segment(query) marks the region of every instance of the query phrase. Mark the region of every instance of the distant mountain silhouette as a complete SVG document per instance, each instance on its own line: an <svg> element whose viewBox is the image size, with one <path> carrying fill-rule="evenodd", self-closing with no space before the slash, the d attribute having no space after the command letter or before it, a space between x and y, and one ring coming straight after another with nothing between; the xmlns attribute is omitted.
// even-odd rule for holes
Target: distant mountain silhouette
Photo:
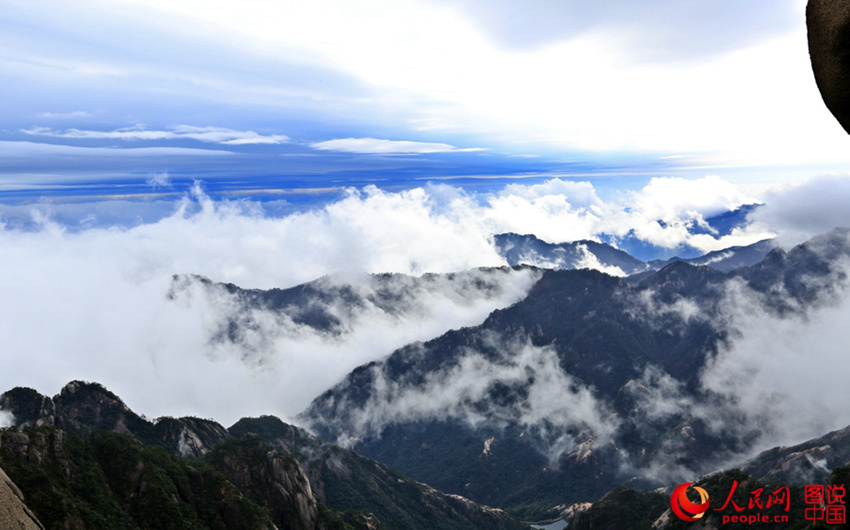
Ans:
<svg viewBox="0 0 850 530"><path fill-rule="evenodd" d="M660 260L641 261L624 251L607 244L586 240L554 244L543 241L532 235L522 235L511 233L494 235L494 240L497 251L513 266L525 264L545 268L569 270L587 268L599 270L616 276L626 276L656 271L671 263L680 261L697 265L704 265L727 273L739 267L751 266L762 260L775 246L772 240L764 240L750 245L732 247L689 258L676 257Z"/></svg>

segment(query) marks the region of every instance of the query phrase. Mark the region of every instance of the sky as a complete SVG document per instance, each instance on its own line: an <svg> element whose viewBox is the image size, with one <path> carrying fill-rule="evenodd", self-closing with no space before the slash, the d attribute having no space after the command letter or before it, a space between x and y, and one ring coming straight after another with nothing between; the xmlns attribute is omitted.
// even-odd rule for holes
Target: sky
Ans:
<svg viewBox="0 0 850 530"><path fill-rule="evenodd" d="M532 233L549 242L635 238L667 258L684 250L701 253L777 236L790 246L844 223L850 196L850 139L822 104L808 61L803 0L573 1L361 1L85 0L78 2L4 0L0 13L0 357L0 390L24 384L51 396L72 378L100 381L147 416L193 414L226 420L249 414L295 414L312 395L285 390L317 370L287 372L287 366L305 366L316 344L305 338L293 361L268 370L247 369L204 342L218 312L204 302L166 303L173 274L197 274L249 288L289 287L325 276L349 278L368 273L444 273L505 264L492 245L493 233ZM473 322L454 309L417 332L417 319L392 323L386 343L368 343L344 364L334 360L337 344L318 349L337 368L389 354L392 348ZM706 220L748 204L761 204L740 227L721 233L706 229ZM338 370L305 387L314 392L339 380ZM352 325L355 334L376 328L372 315ZM222 390L214 396L204 391L210 380Z"/></svg>
<svg viewBox="0 0 850 530"><path fill-rule="evenodd" d="M5 204L67 197L181 193L199 178L214 192L256 197L271 191L311 203L337 197L340 188L376 183L388 189L410 188L425 180L450 180L465 188L492 190L506 177L591 179L602 190L635 189L656 176L702 177L714 173L742 185L765 185L845 170L850 159L846 135L821 103L808 61L803 0L644 1L637 5L621 0L542 0L521 4L472 0L278 2L88 0L78 3L6 1L0 16L0 198Z"/></svg>

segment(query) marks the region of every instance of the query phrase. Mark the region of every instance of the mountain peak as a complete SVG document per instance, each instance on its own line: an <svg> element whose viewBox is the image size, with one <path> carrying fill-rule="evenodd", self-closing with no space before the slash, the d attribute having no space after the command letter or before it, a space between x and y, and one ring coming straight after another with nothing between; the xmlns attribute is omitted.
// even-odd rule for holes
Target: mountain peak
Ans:
<svg viewBox="0 0 850 530"><path fill-rule="evenodd" d="M129 411L129 409L119 397L107 389L99 383L74 380L65 385L54 399L55 400L71 401L76 400L92 400L101 403L108 403L112 405L121 407L125 410Z"/></svg>

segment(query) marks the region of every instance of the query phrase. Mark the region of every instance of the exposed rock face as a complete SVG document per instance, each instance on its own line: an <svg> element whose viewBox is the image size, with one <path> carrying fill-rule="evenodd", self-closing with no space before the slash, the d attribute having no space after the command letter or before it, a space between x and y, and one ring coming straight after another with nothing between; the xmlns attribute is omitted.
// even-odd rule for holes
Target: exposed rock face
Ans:
<svg viewBox="0 0 850 530"><path fill-rule="evenodd" d="M162 440L162 445L181 457L198 457L207 454L215 447L230 437L226 429L215 421L189 417L177 418L162 418L157 421L156 428L157 434L155 444Z"/></svg>
<svg viewBox="0 0 850 530"><path fill-rule="evenodd" d="M382 528L435 528L435 520L440 522L439 527L459 529L485 528L495 530L520 530L527 527L511 518L503 511L478 504L458 495L448 495L426 485L412 481L384 465L319 439L299 428L286 424L272 415L258 418L244 418L230 428L231 434L248 441L254 432L271 447L294 457L308 477L314 493L325 505L344 512L344 521L356 528L375 529L382 523ZM351 513L351 509L370 512L375 515Z"/></svg>
<svg viewBox="0 0 850 530"><path fill-rule="evenodd" d="M248 436L240 440L229 441L212 452L213 461L241 491L268 509L281 530L314 529L320 528L318 503L305 473L297 461L290 455L277 450L269 450L258 436Z"/></svg>
<svg viewBox="0 0 850 530"><path fill-rule="evenodd" d="M824 101L826 105L848 133L850 133L850 4L844 0L809 0L806 11L807 21L809 50L816 81Z"/></svg>
<svg viewBox="0 0 850 530"><path fill-rule="evenodd" d="M743 471L762 481L779 482L794 484L825 482L834 468L850 465L850 426L835 431L792 447L778 447L764 451L740 467Z"/></svg>
<svg viewBox="0 0 850 530"><path fill-rule="evenodd" d="M23 494L0 467L0 528L7 530L43 530L45 529L23 502Z"/></svg>

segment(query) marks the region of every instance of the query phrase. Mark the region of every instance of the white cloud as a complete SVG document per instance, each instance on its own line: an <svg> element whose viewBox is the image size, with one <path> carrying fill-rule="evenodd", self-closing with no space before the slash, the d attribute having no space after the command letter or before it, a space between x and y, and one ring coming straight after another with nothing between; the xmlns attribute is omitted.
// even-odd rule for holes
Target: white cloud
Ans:
<svg viewBox="0 0 850 530"><path fill-rule="evenodd" d="M566 3L555 0L540 0L524 5L518 5L510 1L476 0L465 0L459 3L473 22L485 28L490 36L501 45L523 49L544 46L579 34L607 28L616 28L625 34L625 42L635 49L633 53L648 60L695 59L705 54L712 55L749 44L772 34L781 33L796 24L792 14L797 0L756 0L743 5L733 0L719 0L709 3L690 2L676 5L673 9L667 0L644 1L638 4L624 0L611 0L603 4L593 0L576 0ZM729 10L736 10L737 17L733 20L728 16Z"/></svg>
<svg viewBox="0 0 850 530"><path fill-rule="evenodd" d="M632 233L640 239L663 248L676 248L687 244L704 252L735 246L744 246L772 236L769 226L764 225L734 231L727 235L693 234L688 230L696 225L706 227L705 219L745 204L755 203L759 200L742 192L733 184L714 175L697 179L688 179L675 177L653 178L645 187L608 202L599 200L591 183L554 179L542 184L527 186L516 184L507 186L504 191L488 199L490 208L483 213L492 226L503 232L532 233L551 244L585 239L596 240L602 233L621 237Z"/></svg>
<svg viewBox="0 0 850 530"><path fill-rule="evenodd" d="M173 133L179 138L189 138L205 142L220 143L226 145L271 144L276 144L287 143L290 139L285 135L261 135L253 131L239 131L221 127L200 127L185 125L179 125L172 128Z"/></svg>
<svg viewBox="0 0 850 530"><path fill-rule="evenodd" d="M850 370L846 350L850 335L846 324L850 315L850 295L845 282L836 279L832 282L833 294L821 293L820 301L809 308L780 316L765 304L764 298L739 283L730 283L724 314L734 330L729 346L723 349L709 362L700 378L703 387L731 399L733 406L747 421L751 428L758 428L763 436L751 449L762 450L772 446L795 444L850 424L850 415L845 406L850 396L846 378ZM850 263L839 263L841 274L845 274Z"/></svg>
<svg viewBox="0 0 850 530"><path fill-rule="evenodd" d="M437 143L390 140L370 138L343 138L313 143L309 146L318 150L325 150L367 154L420 154L454 152L463 152L480 151L480 148L465 148L461 149L445 143Z"/></svg>
<svg viewBox="0 0 850 530"><path fill-rule="evenodd" d="M358 4L329 0L301 4L252 0L239 6L223 0L170 2L160 1L123 1L120 11L96 1L86 10L73 10L58 3L41 3L38 10L22 2L10 3L10 38L21 53L13 64L35 65L8 79L38 87L45 76L61 75L83 95L107 78L118 86L104 106L120 98L126 86L150 98L142 119L171 114L173 96L226 103L234 116L244 112L298 122L311 112L316 121L341 120L328 130L351 130L354 138L371 131L417 126L471 136L470 144L531 154L562 155L584 163L599 159L584 151L623 151L661 157L690 153L712 166L845 164L849 161L844 134L825 108L813 81L806 48L803 1L787 0L769 11L730 2L670 7L664 1L638 7L619 1L617 9L547 3L514 11L430 1L396 2L372 0ZM507 35L544 38L541 46L509 46ZM536 29L505 32L504 25L530 19L548 22L524 26ZM38 108L59 107L43 95ZM80 42L100 44L97 54ZM568 18L579 27L555 23ZM49 52L62 48L61 60ZM695 42L703 52L692 54ZM446 143L434 135L433 143Z"/></svg>
<svg viewBox="0 0 850 530"><path fill-rule="evenodd" d="M598 270L612 276L623 277L627 275L621 268L616 266L603 264L599 260L593 253L588 250L587 246L582 244L577 246L577 249L582 255L575 268L580 269L586 268L589 269Z"/></svg>
<svg viewBox="0 0 850 530"><path fill-rule="evenodd" d="M635 226L657 212L650 208L628 213L621 202L599 200L590 184L556 180L532 186L513 185L498 193L474 196L444 184L394 193L367 186L323 207L272 218L263 211L263 204L244 201L213 201L200 190L171 205L171 213L154 221L133 221L130 228L79 225L70 230L47 216L62 217L65 208L76 215L90 208L79 204L35 204L29 223L19 223L24 207L0 208L0 340L4 345L4 369L0 375L0 389L26 384L50 395L70 379L98 380L127 399L129 405L147 415L194 414L228 421L247 414L292 414L357 363L379 358L405 343L434 336L442 330L483 319L490 310L518 299L530 284L530 277L515 273L504 278L501 294L482 297L453 283L415 292L421 302L398 318L369 307L356 314L333 308L346 324L345 341L336 342L262 312L251 315L256 325L235 343L210 343L211 330L218 329L234 307L226 298L210 299L201 292L172 301L165 299L174 274L196 274L248 288L290 287L328 274L368 292L375 287L356 279L363 273L395 272L415 275L460 271L482 266L504 266L492 243L491 234L506 231L544 234L557 242L596 236L613 214ZM115 208L144 219L137 205L119 202L89 207L101 218L115 218ZM674 210L686 216L692 207L707 213L733 196L717 182L717 198ZM685 301L674 309L686 315L694 311ZM159 200L149 206L159 213L169 205ZM257 352L291 352L283 355L263 355ZM154 381L159 391L149 392Z"/></svg>
<svg viewBox="0 0 850 530"><path fill-rule="evenodd" d="M745 246L774 235L767 226L756 229L736 230L727 235L712 234L706 219L737 208L743 205L759 203L758 199L744 193L732 183L716 176L707 176L699 179L687 179L675 177L654 178L642 189L628 193L623 203L624 209L606 216L603 231L616 235L625 235L632 231L638 238L664 248L674 248L685 244L706 252L734 246ZM690 229L699 227L708 234L691 234Z"/></svg>
<svg viewBox="0 0 850 530"><path fill-rule="evenodd" d="M15 425L15 421L14 417L10 411L0 410L0 429L5 428L11 427Z"/></svg>
<svg viewBox="0 0 850 530"><path fill-rule="evenodd" d="M526 341L493 335L487 339L500 353L494 357L470 349L462 354L450 367L426 374L425 380L413 385L404 380L391 380L377 367L371 368L374 379L369 399L362 407L347 407L345 403L334 403L340 411L350 415L346 420L346 429L340 436L339 442L345 444L350 437L378 436L384 427L395 422L456 419L473 426L484 424L502 426L511 423L523 426L554 464L563 452L575 449L577 437L593 439L595 443L604 444L616 429L619 420L595 397L593 389L581 384L562 370L557 354L553 349L535 347ZM496 404L489 395L497 385L512 388L525 397L522 401L512 401L507 405Z"/></svg>
<svg viewBox="0 0 850 530"><path fill-rule="evenodd" d="M5 226L0 233L0 291L0 340L5 343L0 388L28 385L50 395L72 378L99 381L126 399L131 407L151 416L194 414L227 422L249 414L293 415L357 364L380 357L409 342L430 338L452 327L477 323L494 309L517 301L534 280L529 273L506 274L497 293L478 292L450 283L419 292L421 305L398 317L370 309L343 321L351 328L342 342L292 328L293 334L263 333L276 328L274 315L256 314L260 331L245 337L246 344L210 344L210 336L227 315L228 300L191 296L168 301L172 273L195 273L247 287L287 287L331 273L347 275L368 272L446 272L502 263L482 231L467 229L462 210L435 213L424 190L389 195L373 188L317 210L278 218L265 217L252 203L216 203L199 193L166 219L130 228L92 228L73 233L37 214L35 231L20 231ZM264 344L271 348L264 357L251 354Z"/></svg>
<svg viewBox="0 0 850 530"><path fill-rule="evenodd" d="M801 182L776 186L766 190L763 194L765 205L752 214L752 219L761 226L768 227L777 232L783 245L790 247L838 226L850 227L850 218L847 214L847 208L850 203L850 174L817 176Z"/></svg>
<svg viewBox="0 0 850 530"><path fill-rule="evenodd" d="M639 379L630 381L624 386L624 391L635 399L640 414L653 421L670 417L691 414L697 406L697 400L685 391L685 385L654 365L648 365Z"/></svg>
<svg viewBox="0 0 850 530"><path fill-rule="evenodd" d="M435 337L450 328L477 325L494 309L506 306L521 299L538 277L534 272L500 269L487 271L472 270L445 277L385 277L381 279L354 274L323 278L313 284L317 290L337 297L329 300L315 299L300 307L284 307L274 312L258 307L248 307L224 288L204 287L186 278L174 284L174 302L193 314L203 315L205 334L196 338L207 363L238 361L245 376L251 375L262 384L261 392L274 402L278 414L293 415L305 408L313 398L340 380L357 366L381 358L403 345ZM303 312L326 314L336 322L328 328L316 328L296 320ZM249 402L248 406L256 407L257 403Z"/></svg>
<svg viewBox="0 0 850 530"><path fill-rule="evenodd" d="M69 155L91 157L121 157L144 156L231 156L232 152L215 149L202 149L178 147L142 147L122 148L100 147L87 147L60 145L31 142L11 141L0 141L0 154L5 158L22 158L40 156Z"/></svg>
<svg viewBox="0 0 850 530"><path fill-rule="evenodd" d="M732 210L742 205L756 203L756 199L744 193L733 184L717 176L710 175L699 179L686 179L673 177L653 178L648 185L638 191L631 193L630 205L648 218L658 219L670 223L685 217L695 218L700 220Z"/></svg>
<svg viewBox="0 0 850 530"><path fill-rule="evenodd" d="M93 115L92 113L85 111L72 111L64 113L59 113L43 112L38 114L39 118L47 119L64 120L68 120L92 117Z"/></svg>
<svg viewBox="0 0 850 530"><path fill-rule="evenodd" d="M57 131L47 127L33 127L29 129L22 129L21 132L30 135L74 139L115 139L125 141L148 141L190 139L208 143L216 143L225 145L278 144L289 142L289 138L284 135L261 135L253 131L240 131L219 127L200 127L185 125L178 125L165 130L150 130L142 126L137 126L107 131L81 130L73 128L62 131Z"/></svg>
<svg viewBox="0 0 850 530"><path fill-rule="evenodd" d="M154 188L162 187L166 187L170 186L171 182L168 172L151 173L147 179L146 183Z"/></svg>
<svg viewBox="0 0 850 530"><path fill-rule="evenodd" d="M483 212L488 222L492 224L495 232L514 232L522 234L532 233L551 243L567 242L583 239L594 239L599 231L599 224L605 214L604 205L596 196L595 191L590 183L553 179L545 183L526 186L519 184L508 185L502 192L488 198L489 208Z"/></svg>

